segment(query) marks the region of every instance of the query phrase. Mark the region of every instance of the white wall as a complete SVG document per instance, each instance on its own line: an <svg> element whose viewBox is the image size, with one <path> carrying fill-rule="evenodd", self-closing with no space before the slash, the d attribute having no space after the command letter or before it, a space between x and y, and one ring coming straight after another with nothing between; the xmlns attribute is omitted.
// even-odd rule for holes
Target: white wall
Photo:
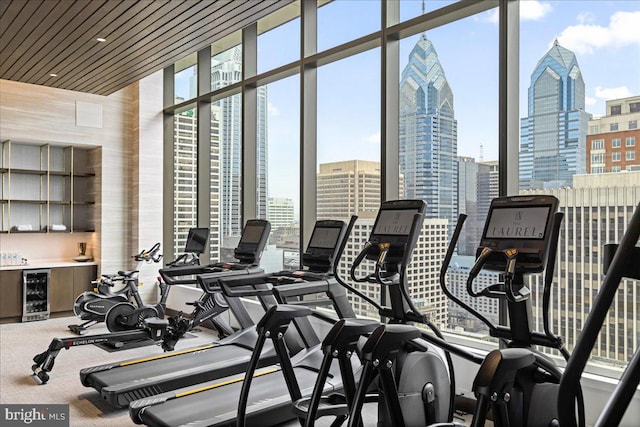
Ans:
<svg viewBox="0 0 640 427"><path fill-rule="evenodd" d="M162 71L108 96L96 95L4 80L0 80L0 140L58 145L73 145L96 149L92 155L99 159L100 168L95 172L99 190L96 202L96 233L13 235L0 235L0 246L3 250L19 250L32 261L70 261L77 253L76 241L88 241L88 253L93 255L101 271L106 273L135 267L135 263L130 256L140 248L162 240L162 185L161 175L162 153ZM76 121L76 102L96 104L102 109L101 127L77 126ZM142 293L148 295L155 294L152 286L141 288ZM153 283L155 272L143 281Z"/></svg>

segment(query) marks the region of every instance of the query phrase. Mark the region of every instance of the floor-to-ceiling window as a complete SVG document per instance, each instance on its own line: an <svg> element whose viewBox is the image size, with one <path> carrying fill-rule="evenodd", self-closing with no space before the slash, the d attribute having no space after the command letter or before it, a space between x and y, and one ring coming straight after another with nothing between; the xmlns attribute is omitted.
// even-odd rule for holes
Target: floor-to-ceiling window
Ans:
<svg viewBox="0 0 640 427"><path fill-rule="evenodd" d="M187 102L211 102L211 120L201 125L211 128L211 157L205 160L211 169L210 190L210 218L203 221L218 230L216 240L221 248L249 214L266 216L281 228L271 239L283 267L296 265L295 250L309 239L309 225L318 218L346 219L357 212L362 226L384 197L420 198L429 204L424 230L412 264L411 291L417 303L441 328L453 333L488 339L485 326L444 298L437 285L440 264L458 214L469 215L448 279L452 289L461 297L465 291L462 283L475 253L490 200L499 194L555 194L565 215L553 288L552 327L572 347L602 278L601 245L619 239L640 196L638 124L640 97L638 42L632 36L639 14L631 1L595 2L519 1L520 19L508 22L520 30L520 44L510 48L504 80L520 83L517 95L501 87L500 66L506 55L501 43L498 8L513 2L494 2L346 1L320 2L315 20L308 13L308 2L295 2L244 32L244 38L253 35L255 43L241 44L243 34L234 34L211 45L211 88L175 96L176 123ZM640 321L637 283L626 282L593 355L595 360L609 365L624 362L638 345ZM255 153L243 152L243 110L255 110ZM541 274L530 279L536 329L541 329ZM499 321L497 301L477 299L475 307L493 321ZM242 185L246 179L256 183L255 203L248 207ZM257 58L254 76L243 75L243 54ZM243 156L255 156L255 171L243 169ZM478 279L477 287L497 281L497 275L487 274ZM376 315L364 302L353 300L361 314ZM252 105L242 104L242 95L255 90L256 96L247 98ZM356 229L358 238L366 239L367 229ZM501 116L499 110L507 104L511 108ZM301 167L310 158L314 167ZM356 254L354 246L344 256Z"/></svg>
<svg viewBox="0 0 640 427"><path fill-rule="evenodd" d="M353 214L359 217L340 264L341 277L347 277L351 265L370 233L381 200L380 111L380 49L376 48L324 65L318 69L317 134L317 218L348 221ZM351 301L357 314L377 317L376 309L355 296ZM359 289L372 298L379 299L381 292L379 284L358 284ZM379 7L370 2L369 7Z"/></svg>
<svg viewBox="0 0 640 427"><path fill-rule="evenodd" d="M551 194L559 199L564 218L560 236L552 291L550 317L551 329L562 336L571 350L593 305L603 279L603 245L619 241L640 198L640 161L623 162L626 152L636 153L636 148L624 146L625 138L640 135L633 124L640 114L632 105L640 105L640 80L636 71L640 68L640 49L637 39L628 38L640 23L639 5L624 1L554 2L520 2L520 21L520 152L519 185L521 194ZM638 346L640 339L640 289L636 281L624 280L592 353L592 368L625 364ZM532 300L537 329L542 329L542 279L532 278Z"/></svg>

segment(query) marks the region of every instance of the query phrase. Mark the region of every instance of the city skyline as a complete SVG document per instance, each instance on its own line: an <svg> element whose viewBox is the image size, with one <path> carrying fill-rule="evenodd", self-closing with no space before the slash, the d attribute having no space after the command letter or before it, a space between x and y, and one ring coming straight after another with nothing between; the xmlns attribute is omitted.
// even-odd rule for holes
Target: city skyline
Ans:
<svg viewBox="0 0 640 427"><path fill-rule="evenodd" d="M640 24L640 11L630 2L551 2L527 1L521 3L520 109L519 118L527 115L527 90L531 71L557 38L562 45L575 51L586 83L585 94L586 110L596 116L605 115L605 100L640 94L640 80L637 76L637 61L626 67L615 67L616 73L610 73L601 63L620 64L620 58L639 58L640 39L631 35ZM458 122L458 154L484 161L497 159L497 93L498 79L497 14L495 10L426 32L427 36L435 45L451 86L456 95L456 118ZM379 160L379 65L380 49L376 48L358 55L356 61L339 61L319 68L318 87L328 95L318 97L318 121L324 125L318 132L318 164L349 159ZM269 136L270 146L269 167L277 170L288 166L287 159L278 158L279 147L299 146L299 131L290 118L299 116L297 101L299 81L297 77L282 83L278 94L272 93L269 100ZM333 34L328 27L319 27L320 49L343 42L346 38L345 32L359 37L373 31L380 12L362 16L362 20L350 21L348 12L353 8L361 11L369 5L370 10L379 11L379 3L362 1L328 5L319 9L325 17L323 22L331 22L337 27L348 20L349 24ZM261 44L261 49L267 49L263 57L279 64L278 52L289 37L287 32L268 34L272 43ZM299 189L291 189L285 177L270 181L269 195L280 197L289 197L299 204ZM420 15L421 1L407 1L400 4L401 21ZM404 68L410 52L420 35L400 40L400 71ZM445 2L427 2L427 8L432 9ZM359 126L347 126L346 117ZM329 114L332 119L321 119L322 114ZM459 43L460 37L465 37L465 43ZM467 71L474 70L475 77Z"/></svg>

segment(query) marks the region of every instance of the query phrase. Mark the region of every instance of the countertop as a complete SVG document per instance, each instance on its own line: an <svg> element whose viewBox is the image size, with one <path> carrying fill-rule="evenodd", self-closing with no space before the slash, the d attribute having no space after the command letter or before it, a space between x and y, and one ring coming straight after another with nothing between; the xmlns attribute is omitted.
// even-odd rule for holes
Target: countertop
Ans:
<svg viewBox="0 0 640 427"><path fill-rule="evenodd" d="M97 265L97 262L80 262L72 261L50 260L52 261L44 260L29 261L26 265L15 265L1 266L0 271L11 270L20 270L33 269L52 268L69 267L82 266L86 266Z"/></svg>

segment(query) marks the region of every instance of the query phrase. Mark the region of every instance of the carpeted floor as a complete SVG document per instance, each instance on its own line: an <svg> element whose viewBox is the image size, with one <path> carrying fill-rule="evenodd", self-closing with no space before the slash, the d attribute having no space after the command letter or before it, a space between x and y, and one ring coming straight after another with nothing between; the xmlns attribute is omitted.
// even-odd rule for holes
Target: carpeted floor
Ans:
<svg viewBox="0 0 640 427"><path fill-rule="evenodd" d="M58 356L49 382L44 385L37 385L31 375L32 358L38 353L45 351L54 337L69 337L76 336L67 329L67 324L78 323L76 317L66 317L34 322L0 325L0 403L7 404L17 403L36 404L69 404L70 426L117 426L134 425L130 419L126 410L115 410L103 401L94 389L83 387L78 376L81 368L161 353L161 348L154 345L110 353L92 345L88 345L61 351ZM217 337L214 332L204 329L193 338L180 341L175 349L192 347L211 342ZM91 334L108 332L107 327L95 325L91 330Z"/></svg>
<svg viewBox="0 0 640 427"><path fill-rule="evenodd" d="M61 351L58 356L49 382L44 385L37 385L31 374L32 357L46 350L53 337L69 337L76 336L66 329L68 324L78 323L76 317L66 317L34 322L7 324L0 325L0 404L69 404L70 426L86 427L93 426L120 426L135 425L129 417L127 410L116 410L103 401L94 389L82 387L78 372L82 368L139 357L144 357L162 353L161 349L155 345L116 352L107 352L93 345L88 345ZM176 350L187 348L209 343L217 338L214 332L207 329L195 333L194 338L184 340L178 343ZM376 425L376 407L365 407L363 418L365 426ZM91 334L95 334L107 332L106 327L97 325L92 328ZM320 427L330 425L330 417L325 417L315 424ZM299 425L297 422L289 422L286 427Z"/></svg>

